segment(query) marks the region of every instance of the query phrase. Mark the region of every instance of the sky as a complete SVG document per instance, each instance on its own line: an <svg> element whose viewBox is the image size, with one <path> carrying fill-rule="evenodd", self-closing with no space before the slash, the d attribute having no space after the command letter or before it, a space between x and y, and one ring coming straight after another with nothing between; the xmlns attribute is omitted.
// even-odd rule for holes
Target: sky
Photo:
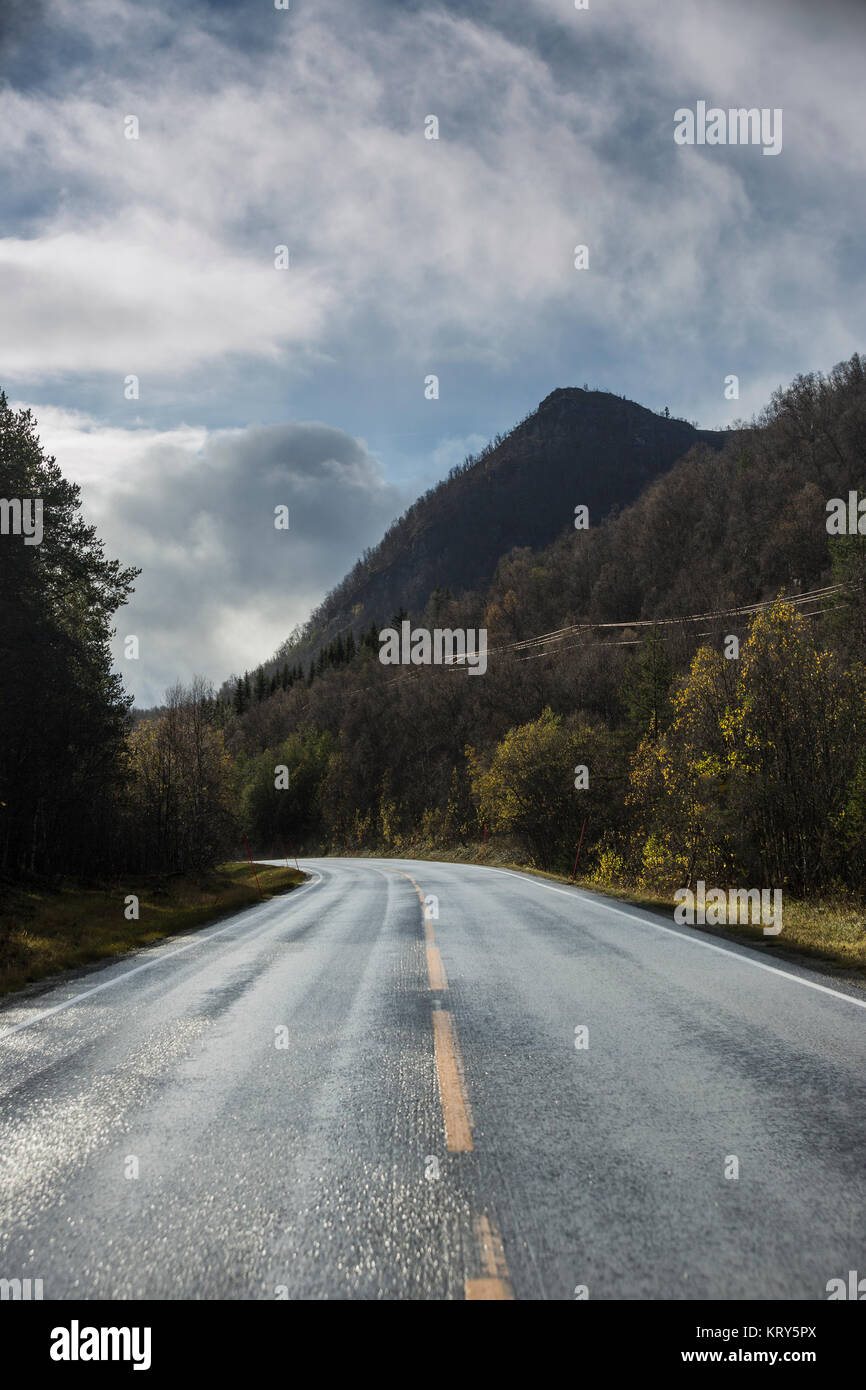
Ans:
<svg viewBox="0 0 866 1390"><path fill-rule="evenodd" d="M198 0L2 0L0 14L0 384L12 402L32 407L44 445L74 481L110 555L142 569L131 604L117 615L116 662L139 706L158 704L172 681L203 673L216 683L267 658L411 500L498 431L505 431L558 386L598 386L712 428L749 418L798 373L824 369L864 348L862 85L866 6L834 0L587 0L502 0L430 4L414 0ZM675 112L698 105L782 111L780 152L766 155L762 144L677 144ZM274 529L276 506L289 507L289 529ZM126 635L139 637L138 659L123 656ZM739 377L739 398L725 398L728 376ZM588 266L576 268L575 247L586 246Z"/></svg>

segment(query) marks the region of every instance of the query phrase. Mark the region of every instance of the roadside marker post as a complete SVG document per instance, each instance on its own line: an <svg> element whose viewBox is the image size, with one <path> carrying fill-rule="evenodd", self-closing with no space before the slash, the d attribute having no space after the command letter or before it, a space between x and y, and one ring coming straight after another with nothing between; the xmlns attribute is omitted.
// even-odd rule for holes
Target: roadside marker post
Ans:
<svg viewBox="0 0 866 1390"><path fill-rule="evenodd" d="M242 836L244 842L249 861L253 870L254 875L259 893L263 898L263 895L258 877L252 857L246 836Z"/></svg>
<svg viewBox="0 0 866 1390"><path fill-rule="evenodd" d="M576 871L585 830L587 819L585 817L582 827L578 847L571 878L574 882L576 875Z"/></svg>

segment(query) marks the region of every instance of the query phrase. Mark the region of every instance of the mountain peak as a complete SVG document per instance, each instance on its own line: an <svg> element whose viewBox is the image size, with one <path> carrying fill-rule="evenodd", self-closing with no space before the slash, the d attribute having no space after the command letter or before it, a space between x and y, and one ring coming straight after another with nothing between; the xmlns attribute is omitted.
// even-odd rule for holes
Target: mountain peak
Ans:
<svg viewBox="0 0 866 1390"><path fill-rule="evenodd" d="M302 643L302 656L309 656L340 633L365 631L373 623L386 623L399 607L420 615L434 590L447 588L454 595L484 586L491 580L500 559L516 546L544 547L572 525L577 504L589 506L591 525L597 525L614 506L623 507L634 501L645 486L666 471L697 442L720 448L725 434L699 430L683 420L666 417L611 392L570 386L553 389L530 415L476 456L468 459L410 507L375 548L364 556L309 620Z"/></svg>

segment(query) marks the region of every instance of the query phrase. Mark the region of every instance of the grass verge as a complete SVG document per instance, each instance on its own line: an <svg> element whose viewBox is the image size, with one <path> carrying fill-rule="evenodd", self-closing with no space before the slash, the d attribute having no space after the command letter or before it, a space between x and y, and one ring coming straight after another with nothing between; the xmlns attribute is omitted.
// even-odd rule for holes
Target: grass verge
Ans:
<svg viewBox="0 0 866 1390"><path fill-rule="evenodd" d="M227 864L200 876L176 875L131 878L121 883L84 887L69 882L58 887L31 886L6 889L0 909L0 996L66 970L80 968L154 942L166 936L208 924L262 900L249 864ZM256 870L264 898L291 891L306 879L294 869L257 865ZM125 919L125 899L133 894L139 899L139 920Z"/></svg>

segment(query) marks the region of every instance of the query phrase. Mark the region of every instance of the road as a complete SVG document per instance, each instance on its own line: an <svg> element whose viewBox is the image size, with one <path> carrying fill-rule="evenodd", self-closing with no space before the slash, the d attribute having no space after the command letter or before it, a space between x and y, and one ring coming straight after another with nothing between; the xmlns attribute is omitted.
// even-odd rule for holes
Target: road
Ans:
<svg viewBox="0 0 866 1390"><path fill-rule="evenodd" d="M199 932L183 935L0 1009L0 1277L42 1278L46 1298L413 1299L825 1299L827 1280L865 1269L866 996L814 972L780 962L585 892L497 869L415 861L306 860L311 883Z"/></svg>

